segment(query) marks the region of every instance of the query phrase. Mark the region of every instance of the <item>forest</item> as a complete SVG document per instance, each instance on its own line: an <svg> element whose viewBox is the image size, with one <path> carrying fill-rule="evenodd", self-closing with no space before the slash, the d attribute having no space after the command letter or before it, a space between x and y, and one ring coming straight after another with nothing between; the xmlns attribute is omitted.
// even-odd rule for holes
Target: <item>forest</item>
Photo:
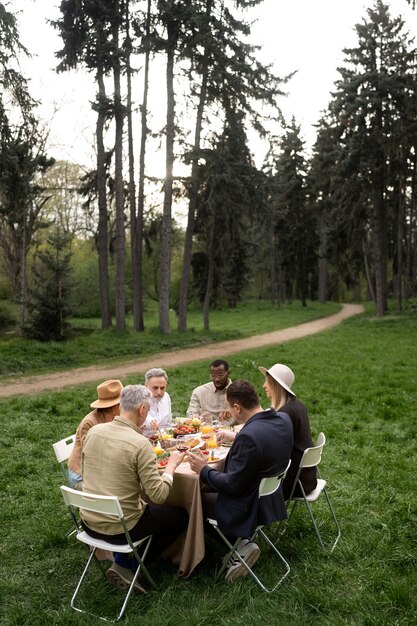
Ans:
<svg viewBox="0 0 417 626"><path fill-rule="evenodd" d="M417 297L417 48L401 17L393 15L383 0L375 0L355 27L356 45L343 50L344 58L327 107L316 124L316 139L312 151L307 151L297 119L284 120L279 104L292 76L278 76L260 60L259 47L248 42L252 27L245 10L262 4L262 0L60 0L60 17L50 24L60 36L61 46L53 61L59 74L81 67L89 73L95 86L95 164L87 171L68 161L51 159L47 150L47 128L37 114L37 101L31 96L28 78L21 73L18 59L29 53L20 42L17 18L4 2L0 8L0 327L8 324L17 310L20 334L42 340L67 338L71 317L100 317L102 329L125 330L127 316L131 314L135 331L144 331L144 312L151 301L157 305L159 330L170 334L170 309L175 311L178 332L187 332L189 307L200 307L205 330L210 328L210 311L217 307L235 307L242 299L267 300L278 306L298 299L303 307L310 301L372 301L378 318L386 314L391 300L399 312ZM150 125L149 87L155 66L164 67L165 121L156 133ZM158 140L164 151L165 173L163 180L149 175L150 141ZM270 148L261 167L256 165L247 136L255 132ZM279 123L280 133L270 132L271 122ZM179 162L185 175L175 174Z"/></svg>

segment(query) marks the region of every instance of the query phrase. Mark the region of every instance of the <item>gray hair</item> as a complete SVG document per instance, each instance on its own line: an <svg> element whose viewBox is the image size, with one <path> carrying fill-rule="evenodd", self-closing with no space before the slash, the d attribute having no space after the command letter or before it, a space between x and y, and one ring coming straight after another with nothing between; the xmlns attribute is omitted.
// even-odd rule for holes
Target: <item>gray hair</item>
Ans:
<svg viewBox="0 0 417 626"><path fill-rule="evenodd" d="M148 388L143 385L138 384L136 385L128 385L123 388L120 397L120 407L125 411L129 413L136 409L138 406L146 404L149 405L152 395Z"/></svg>
<svg viewBox="0 0 417 626"><path fill-rule="evenodd" d="M167 383L168 383L168 376L165 370L160 368L152 368L145 373L145 382L148 383L151 378L156 377L163 377L165 378Z"/></svg>

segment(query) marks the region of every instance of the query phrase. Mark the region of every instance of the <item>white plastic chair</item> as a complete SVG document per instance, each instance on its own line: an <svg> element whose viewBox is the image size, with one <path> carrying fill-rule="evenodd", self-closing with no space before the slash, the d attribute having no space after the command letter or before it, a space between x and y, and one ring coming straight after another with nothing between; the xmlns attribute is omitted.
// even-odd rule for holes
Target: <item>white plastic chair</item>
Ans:
<svg viewBox="0 0 417 626"><path fill-rule="evenodd" d="M320 534L316 520L313 514L311 504L317 501L323 492L337 530L337 535L330 551L332 553L341 536L341 530L329 497L326 488L327 481L323 479L322 480L318 466L321 460L323 449L327 439L322 431L319 435L315 446L305 450L297 471L288 501L293 503L287 522L289 522L297 504L304 502L308 511L318 539L322 549L326 550ZM306 495L300 478L301 470L307 467L317 467L317 487L310 493ZM302 494L301 496L292 496L298 484Z"/></svg>
<svg viewBox="0 0 417 626"><path fill-rule="evenodd" d="M66 483L68 484L67 461L73 449L75 442L76 436L77 435L73 434L53 444L52 445L58 462L64 475Z"/></svg>
<svg viewBox="0 0 417 626"><path fill-rule="evenodd" d="M79 530L76 536L78 540L90 547L90 554L71 600L71 607L78 612L87 613L106 621L119 621L124 613L139 574L141 570L152 587L156 587L155 583L149 573L143 562L148 551L152 538L152 534L138 541L133 542L125 522L123 510L117 497L84 493L61 485L61 492L70 511L74 507L91 511L117 518L120 522L126 537L126 543L121 545L94 538L86 532ZM76 606L75 601L95 555L97 549L123 553L133 553L139 564L128 589L122 607L115 620L109 620L105 617L91 613ZM138 552L140 546L144 548L141 557Z"/></svg>
<svg viewBox="0 0 417 626"><path fill-rule="evenodd" d="M245 566L248 572L260 587L268 593L274 591L282 582L290 572L290 567L288 563L273 543L265 533L263 529L265 525L258 525L255 530L249 541L255 541L258 536L261 536L264 540L275 553L285 567L285 572L278 580L272 589L268 589L260 579L248 565L236 550L242 538L238 538L233 545L228 540L219 528L216 519L208 518L208 522L212 525L229 549L229 553L224 557L222 566L216 575L216 579L223 573L231 556L237 557L241 563ZM258 496L259 498L273 494L278 490L291 464L291 459L285 469L280 475L272 477L267 477L262 479L259 486Z"/></svg>
<svg viewBox="0 0 417 626"><path fill-rule="evenodd" d="M64 476L66 484L70 487L69 483L67 463L69 457L73 449L76 438L76 434L73 434L52 444L53 449ZM70 513L71 519L74 525L74 529L69 530L66 534L67 538L79 530L79 524L73 511L71 508Z"/></svg>

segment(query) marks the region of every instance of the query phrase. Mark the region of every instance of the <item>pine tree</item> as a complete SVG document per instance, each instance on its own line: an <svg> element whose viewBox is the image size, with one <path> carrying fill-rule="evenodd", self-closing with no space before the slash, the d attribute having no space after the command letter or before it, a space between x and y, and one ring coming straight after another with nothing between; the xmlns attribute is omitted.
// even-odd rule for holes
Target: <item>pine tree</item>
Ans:
<svg viewBox="0 0 417 626"><path fill-rule="evenodd" d="M206 285L203 310L204 328L209 329L209 310L211 305L224 298L230 307L234 307L241 298L243 289L247 283L252 247L250 232L251 215L256 212L258 175L251 159L243 123L243 114L238 112L231 106L227 111L224 129L213 150L204 152L206 164L201 168L201 190L197 200L197 222L196 226L197 244L204 250L206 261L205 271L199 275ZM201 267L202 256L198 255Z"/></svg>
<svg viewBox="0 0 417 626"><path fill-rule="evenodd" d="M289 300L298 296L305 307L309 291L309 278L316 268L316 251L317 247L316 228L316 219L307 202L306 173L306 162L304 154L304 144L300 136L300 128L293 119L281 141L281 152L275 165L276 172L273 183L272 201L271 205L274 214L273 227L277 249L278 271L280 278L280 288L281 298L284 293Z"/></svg>
<svg viewBox="0 0 417 626"><path fill-rule="evenodd" d="M71 254L67 246L69 241L62 235L57 227L49 236L44 248L39 252L38 257L33 266L33 285L30 291L31 298L29 306L29 320L27 330L28 337L42 341L62 341L68 338L70 328L69 317L71 312L69 302L71 290L71 269L70 264Z"/></svg>
<svg viewBox="0 0 417 626"><path fill-rule="evenodd" d="M368 18L356 26L358 41L357 47L345 50L345 64L339 70L341 78L336 84L336 90L331 107L335 127L339 132L339 156L335 173L336 184L334 199L334 212L347 212L339 221L345 222L345 229L361 233L368 232L372 242L375 281L376 315L381 316L387 311L388 283L388 262L393 256L392 238L399 236L393 230L398 209L398 191L405 198L404 187L398 180L409 176L408 160L415 150L409 138L415 135L415 123L411 123L412 102L416 101L416 57L407 33L403 31L404 23L401 18L392 18L386 5L381 0L377 0L374 7L367 10ZM397 189L397 198L393 197L392 188ZM406 227L407 220L403 218L400 223Z"/></svg>

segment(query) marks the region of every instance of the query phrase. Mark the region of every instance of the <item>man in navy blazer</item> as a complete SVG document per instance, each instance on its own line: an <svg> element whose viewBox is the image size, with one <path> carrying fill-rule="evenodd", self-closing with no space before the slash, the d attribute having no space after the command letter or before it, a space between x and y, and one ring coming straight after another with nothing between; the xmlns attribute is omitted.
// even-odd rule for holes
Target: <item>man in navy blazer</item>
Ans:
<svg viewBox="0 0 417 626"><path fill-rule="evenodd" d="M285 470L290 458L293 442L292 421L286 413L278 413L272 408L265 411L260 407L258 394L249 381L238 380L230 384L227 390L227 399L228 409L236 422L243 425L233 442L222 472L215 470L196 454L189 454L189 462L193 470L200 474L200 479L217 493L203 493L204 516L215 517L220 529L233 544L237 537L243 537L237 550L251 568L260 555L259 546L248 540L258 524L266 524L286 518L286 509L281 488L273 494L259 499L258 494L261 479L269 476L276 476ZM231 559L226 571L226 580L231 581L248 573L247 569L236 557Z"/></svg>

